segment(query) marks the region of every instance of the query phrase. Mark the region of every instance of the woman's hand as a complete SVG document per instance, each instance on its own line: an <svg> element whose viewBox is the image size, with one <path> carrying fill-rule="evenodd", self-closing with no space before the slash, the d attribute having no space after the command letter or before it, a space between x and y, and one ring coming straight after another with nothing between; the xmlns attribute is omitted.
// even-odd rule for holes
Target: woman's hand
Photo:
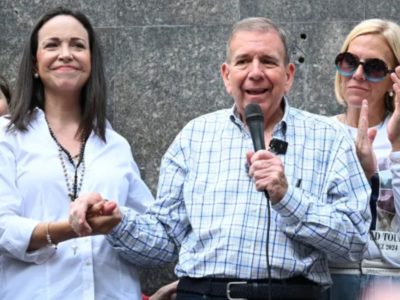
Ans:
<svg viewBox="0 0 400 300"><path fill-rule="evenodd" d="M393 82L393 90L395 94L394 99L394 105L395 109L389 121L387 130L388 132L388 138L392 145L392 151L400 151L400 66L395 68L395 72L391 74L391 78Z"/></svg>
<svg viewBox="0 0 400 300"><path fill-rule="evenodd" d="M358 158L363 168L365 175L369 180L377 171L377 162L375 154L372 145L377 133L377 128L369 128L368 115L368 101L364 99L362 103L359 120L358 127L356 142L356 150Z"/></svg>
<svg viewBox="0 0 400 300"><path fill-rule="evenodd" d="M90 193L79 197L75 201L70 204L69 217L69 222L74 231L80 236L84 236L94 234L102 234L109 233L121 220L121 214L115 202L109 202L103 198L99 193Z"/></svg>

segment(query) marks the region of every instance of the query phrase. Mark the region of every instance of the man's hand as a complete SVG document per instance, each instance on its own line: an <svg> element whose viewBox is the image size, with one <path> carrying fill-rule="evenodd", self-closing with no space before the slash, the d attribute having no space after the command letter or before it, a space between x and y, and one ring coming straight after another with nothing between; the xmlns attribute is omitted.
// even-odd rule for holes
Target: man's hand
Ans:
<svg viewBox="0 0 400 300"><path fill-rule="evenodd" d="M107 201L105 202L99 202L93 205L89 210L86 217L87 221L92 229L92 234L107 234L117 225L118 225L122 218L121 214L119 210L116 202Z"/></svg>
<svg viewBox="0 0 400 300"><path fill-rule="evenodd" d="M260 150L255 153L250 150L247 154L247 160L250 166L249 171L249 175L252 177L258 191L268 191L272 205L278 202L283 198L287 191L288 185L286 177L284 173L284 167L282 162L280 158L274 154L267 150Z"/></svg>

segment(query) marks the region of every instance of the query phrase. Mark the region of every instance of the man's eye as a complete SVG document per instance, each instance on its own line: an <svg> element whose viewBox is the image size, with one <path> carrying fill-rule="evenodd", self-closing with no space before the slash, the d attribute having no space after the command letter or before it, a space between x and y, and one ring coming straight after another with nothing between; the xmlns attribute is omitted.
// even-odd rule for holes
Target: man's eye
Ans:
<svg viewBox="0 0 400 300"><path fill-rule="evenodd" d="M274 68L278 66L278 64L274 61L269 61L267 62L263 62L263 66L268 69L270 68Z"/></svg>
<svg viewBox="0 0 400 300"><path fill-rule="evenodd" d="M277 64L273 61L268 59L264 60L262 60L261 63L265 65L275 65Z"/></svg>
<svg viewBox="0 0 400 300"><path fill-rule="evenodd" d="M242 65L246 63L247 61L244 59L240 59L242 60L237 60L236 63L236 65Z"/></svg>

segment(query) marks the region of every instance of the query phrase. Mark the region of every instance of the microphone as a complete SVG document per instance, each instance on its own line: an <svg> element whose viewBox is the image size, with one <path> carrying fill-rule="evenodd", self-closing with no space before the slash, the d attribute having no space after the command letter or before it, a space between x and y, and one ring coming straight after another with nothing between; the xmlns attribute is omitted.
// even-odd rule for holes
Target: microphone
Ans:
<svg viewBox="0 0 400 300"><path fill-rule="evenodd" d="M265 149L264 131L264 116L262 112L261 108L258 104L254 103L249 103L245 108L245 117L251 136L255 152L256 151ZM269 144L269 151L275 154L286 154L288 143L279 139L273 138ZM269 198L269 193L265 190L264 192L268 200Z"/></svg>
<svg viewBox="0 0 400 300"><path fill-rule="evenodd" d="M258 104L254 103L249 103L245 108L245 114L246 122L249 128L255 151L266 149L265 147L264 134L264 117L261 108ZM272 138L269 144L269 151L275 154L286 154L288 146L287 142L276 138Z"/></svg>
<svg viewBox="0 0 400 300"><path fill-rule="evenodd" d="M260 105L253 103L249 103L245 108L245 120L250 132L253 144L254 150L256 151L265 149L264 130L264 116L261 109ZM265 249L266 253L266 260L268 275L268 299L271 299L271 286L272 282L271 269L269 258L269 240L271 216L270 205L269 206L270 199L268 191L265 188L264 193L266 198L268 215L267 222L266 241L266 245Z"/></svg>
<svg viewBox="0 0 400 300"><path fill-rule="evenodd" d="M253 142L254 150L256 151L265 149L264 132L264 117L261 108L258 104L254 103L249 103L245 108L245 114L246 122L250 131L251 137Z"/></svg>
<svg viewBox="0 0 400 300"><path fill-rule="evenodd" d="M245 117L247 125L249 129L253 144L254 150L256 151L265 149L264 130L264 116L262 112L261 108L258 104L254 103L249 103L245 108ZM267 190L264 190L264 193L267 199L269 199L269 195Z"/></svg>

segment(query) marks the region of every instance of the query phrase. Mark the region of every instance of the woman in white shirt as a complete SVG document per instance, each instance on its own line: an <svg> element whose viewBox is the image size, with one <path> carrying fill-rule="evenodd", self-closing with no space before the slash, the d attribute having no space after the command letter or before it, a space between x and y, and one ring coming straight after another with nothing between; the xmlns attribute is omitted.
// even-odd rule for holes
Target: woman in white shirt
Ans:
<svg viewBox="0 0 400 300"><path fill-rule="evenodd" d="M123 207L131 207L139 213L144 211L153 200L151 193L141 178L127 141L113 130L106 121L106 86L100 45L90 22L82 13L58 7L44 15L34 27L23 53L16 86L16 92L10 106L9 116L0 118L0 299L32 299L141 299L138 276L133 266L122 259L110 246L103 235L99 235L77 238L68 222L69 204L81 195L113 200ZM106 217L97 215L92 220Z"/></svg>
<svg viewBox="0 0 400 300"><path fill-rule="evenodd" d="M346 108L344 113L336 116L337 121L352 135L355 140L357 153L366 176L371 182L373 190L370 206L373 218L370 230L370 239L367 251L364 255L363 260L355 264L339 264L334 262L330 263L333 285L327 293L327 299L353 300L358 298L364 287L383 281L400 281L400 240L398 234L400 230L400 90L400 28L396 23L379 19L370 19L362 22L355 26L346 38L340 52L336 57L335 64L337 69L335 85L336 99Z"/></svg>

